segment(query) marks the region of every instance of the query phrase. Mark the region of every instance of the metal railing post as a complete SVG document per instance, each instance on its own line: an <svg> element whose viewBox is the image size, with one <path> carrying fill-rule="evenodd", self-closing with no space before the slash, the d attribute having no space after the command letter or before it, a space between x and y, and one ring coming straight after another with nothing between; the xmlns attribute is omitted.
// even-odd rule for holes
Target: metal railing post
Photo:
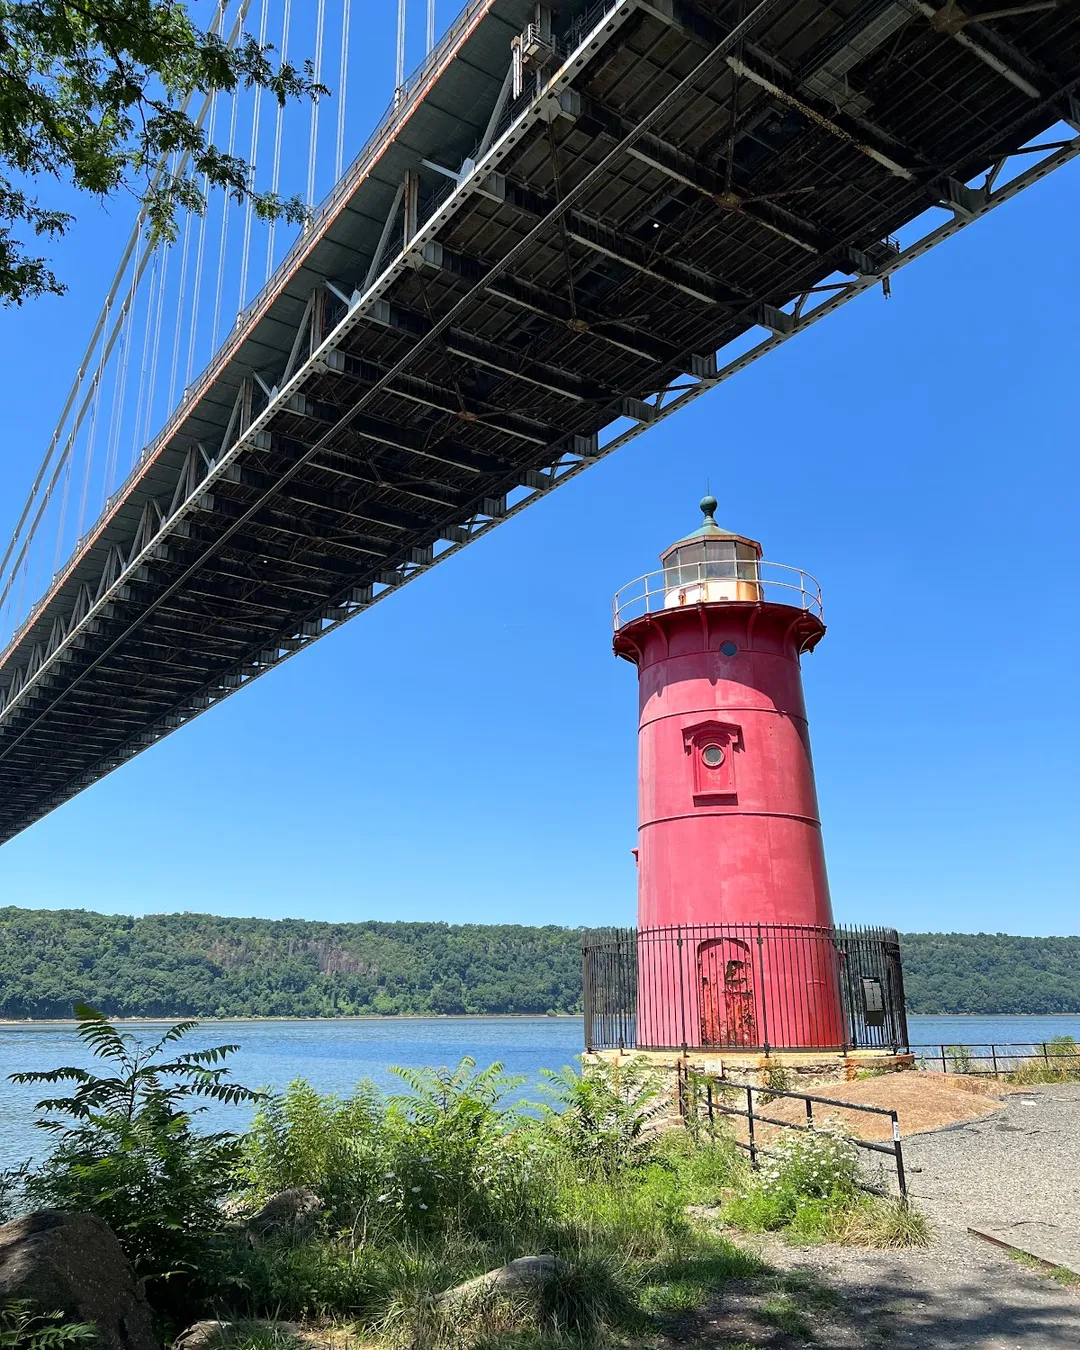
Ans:
<svg viewBox="0 0 1080 1350"><path fill-rule="evenodd" d="M998 1066L996 1052L996 1045L992 1044L991 1045L992 1070L995 1078L999 1076Z"/></svg>
<svg viewBox="0 0 1080 1350"><path fill-rule="evenodd" d="M759 963L759 987L761 992L760 1003L763 1051L767 1057L770 1050L766 990L764 974L763 947L763 939L761 933L761 925L757 924L757 940Z"/></svg>
<svg viewBox="0 0 1080 1350"><path fill-rule="evenodd" d="M755 1123L753 1101L753 1089L751 1085L746 1085L749 1152L752 1167L757 1168L757 1156L755 1134Z"/></svg>
<svg viewBox="0 0 1080 1350"><path fill-rule="evenodd" d="M685 1058L687 1054L686 1016L683 959L683 940L680 927L678 931L677 944L677 957L679 969L679 1021L681 1036L682 1053Z"/></svg>
<svg viewBox="0 0 1080 1350"><path fill-rule="evenodd" d="M897 1112L893 1109L890 1113L893 1136L898 1188L901 1197L906 1200L908 1195L904 1165L899 1125Z"/></svg>

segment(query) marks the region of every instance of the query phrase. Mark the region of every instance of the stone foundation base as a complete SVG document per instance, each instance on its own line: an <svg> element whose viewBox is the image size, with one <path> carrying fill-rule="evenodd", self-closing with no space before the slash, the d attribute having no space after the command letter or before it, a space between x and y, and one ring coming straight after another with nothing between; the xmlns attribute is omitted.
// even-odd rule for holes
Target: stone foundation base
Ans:
<svg viewBox="0 0 1080 1350"><path fill-rule="evenodd" d="M616 1050L594 1051L583 1056L583 1062L600 1061L615 1064L644 1059L661 1069L702 1074L736 1084L813 1093L815 1087L832 1082L851 1081L865 1075L915 1070L915 1056L910 1053L895 1053L890 1050L868 1050L830 1051L804 1050L760 1052L690 1050L685 1056L680 1051Z"/></svg>

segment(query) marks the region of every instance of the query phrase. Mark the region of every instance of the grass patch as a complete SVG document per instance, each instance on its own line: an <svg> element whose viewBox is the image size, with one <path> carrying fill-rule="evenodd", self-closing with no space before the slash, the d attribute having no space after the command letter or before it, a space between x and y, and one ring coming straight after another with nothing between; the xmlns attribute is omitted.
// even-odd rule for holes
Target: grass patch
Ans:
<svg viewBox="0 0 1080 1350"><path fill-rule="evenodd" d="M1070 1269L1043 1261L1027 1253L1009 1250L1008 1254L1016 1262L1064 1287L1075 1288L1080 1287L1080 1276Z"/></svg>
<svg viewBox="0 0 1080 1350"><path fill-rule="evenodd" d="M794 1339L809 1340L813 1338L813 1328L794 1298L790 1295L781 1293L772 1296L766 1300L757 1314L762 1321Z"/></svg>

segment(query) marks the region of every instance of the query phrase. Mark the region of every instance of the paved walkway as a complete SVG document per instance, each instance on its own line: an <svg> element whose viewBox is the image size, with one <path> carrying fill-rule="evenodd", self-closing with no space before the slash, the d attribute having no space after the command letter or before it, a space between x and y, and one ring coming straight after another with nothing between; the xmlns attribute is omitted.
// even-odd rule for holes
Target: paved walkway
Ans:
<svg viewBox="0 0 1080 1350"><path fill-rule="evenodd" d="M1040 1087L1008 1096L1004 1110L963 1126L914 1137L904 1145L912 1196L943 1235L972 1228L992 1232L1034 1252L1044 1253L1080 1272L1080 1082Z"/></svg>
<svg viewBox="0 0 1080 1350"><path fill-rule="evenodd" d="M1080 1261L1080 1084L1040 1087L1010 1098L1001 1113L964 1125L910 1138L904 1145L913 1197L935 1225L933 1245L914 1251L880 1252L832 1246L797 1248L772 1238L760 1242L761 1254L780 1274L775 1284L802 1313L814 1347L824 1350L1080 1350L1080 1287L1065 1287L966 1230L978 1226L1031 1235ZM722 1294L689 1344L718 1349L738 1344L793 1350L800 1339L767 1321L762 1289L733 1288Z"/></svg>

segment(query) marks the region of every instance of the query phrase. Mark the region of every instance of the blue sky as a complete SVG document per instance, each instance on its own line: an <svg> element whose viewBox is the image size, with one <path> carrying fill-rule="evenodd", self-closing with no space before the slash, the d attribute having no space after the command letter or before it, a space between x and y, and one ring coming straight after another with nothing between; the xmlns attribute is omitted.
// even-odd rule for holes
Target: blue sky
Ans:
<svg viewBox="0 0 1080 1350"><path fill-rule="evenodd" d="M1080 167L1074 162L898 275L889 302L871 292L104 781L0 849L0 903L137 912L184 909L281 917L591 924L634 919L636 675L610 654L610 595L694 523L707 478L724 523L763 541L767 557L806 568L822 581L829 632L804 669L836 917L921 930L1075 933L1080 856L1077 779L1076 451L1079 275L1067 245L1080 207ZM71 293L0 314L5 379L6 451L0 473L0 530L16 515L130 222L124 202L107 214L90 207L58 254ZM392 32L385 16L365 46L372 77L353 100L357 144L383 109L392 81Z"/></svg>

